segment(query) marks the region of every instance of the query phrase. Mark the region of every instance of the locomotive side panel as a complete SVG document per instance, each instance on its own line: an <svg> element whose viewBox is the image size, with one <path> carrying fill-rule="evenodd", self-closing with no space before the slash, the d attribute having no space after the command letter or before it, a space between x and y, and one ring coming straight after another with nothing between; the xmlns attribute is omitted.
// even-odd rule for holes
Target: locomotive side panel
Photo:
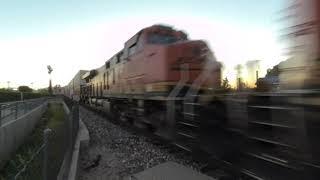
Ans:
<svg viewBox="0 0 320 180"><path fill-rule="evenodd" d="M142 94L144 93L144 89L143 87L146 73L144 68L146 68L145 66L145 62L143 50L137 50L139 49L133 50L134 49L130 50L129 48L129 55L128 60L124 63L123 72L124 89L124 93L127 94Z"/></svg>

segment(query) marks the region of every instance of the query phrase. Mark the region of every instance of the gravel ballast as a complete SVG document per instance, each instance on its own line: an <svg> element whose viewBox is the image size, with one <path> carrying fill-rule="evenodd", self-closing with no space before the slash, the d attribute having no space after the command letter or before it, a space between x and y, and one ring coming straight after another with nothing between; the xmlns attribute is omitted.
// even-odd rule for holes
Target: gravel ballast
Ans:
<svg viewBox="0 0 320 180"><path fill-rule="evenodd" d="M168 161L173 161L199 171L202 165L192 160L191 156L180 150L171 146L156 141L152 138L147 137L133 131L129 131L124 128L114 124L105 117L98 115L94 112L82 107L80 109L80 117L87 127L90 135L90 143L88 148L80 153L79 175L79 179L82 180L107 179L119 179L155 166Z"/></svg>

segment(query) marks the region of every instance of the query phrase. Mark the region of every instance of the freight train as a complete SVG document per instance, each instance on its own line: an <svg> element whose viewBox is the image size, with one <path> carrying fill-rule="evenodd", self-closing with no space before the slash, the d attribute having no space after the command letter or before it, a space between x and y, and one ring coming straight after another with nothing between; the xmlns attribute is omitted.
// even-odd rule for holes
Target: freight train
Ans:
<svg viewBox="0 0 320 180"><path fill-rule="evenodd" d="M220 63L215 60L212 53L204 41L196 40L189 40L184 32L175 30L171 27L160 25L155 25L143 29L136 34L125 43L123 49L113 56L101 67L90 71L81 77L87 82L81 89L81 102L92 105L117 117L124 121L129 121L142 126L147 126L156 131L164 137L171 139L174 136L160 130L167 130L172 120L166 120L169 115L166 109L168 105L174 112L174 109L181 108L184 97L193 91L202 92L212 91L220 87L221 67ZM166 103L170 101L170 106Z"/></svg>
<svg viewBox="0 0 320 180"><path fill-rule="evenodd" d="M277 180L288 179L318 179L320 170L320 149L316 139L320 125L317 120L319 116L319 106L314 99L319 99L320 95L319 91L309 90L287 90L270 93L266 92L249 92L223 93L220 86L221 82L221 65L214 57L213 53L204 41L198 40L189 40L185 33L164 25L154 25L141 30L126 42L123 49L107 60L103 66L86 72L79 78L74 78L72 82L66 87L69 97L78 97L79 102L90 106L98 111L102 111L116 119L139 127L147 129L170 142L183 150L202 156L215 167L221 167L232 174L237 179L273 179ZM79 80L79 83L74 83L75 79Z"/></svg>

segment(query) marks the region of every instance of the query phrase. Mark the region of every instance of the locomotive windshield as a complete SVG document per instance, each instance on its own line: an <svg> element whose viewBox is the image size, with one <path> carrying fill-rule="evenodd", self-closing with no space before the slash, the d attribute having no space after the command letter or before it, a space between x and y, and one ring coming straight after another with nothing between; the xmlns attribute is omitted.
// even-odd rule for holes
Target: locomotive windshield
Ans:
<svg viewBox="0 0 320 180"><path fill-rule="evenodd" d="M174 43L181 40L185 40L185 38L182 38L177 36L173 34L166 34L152 33L151 35L150 33L147 39L147 43L152 44L167 44Z"/></svg>

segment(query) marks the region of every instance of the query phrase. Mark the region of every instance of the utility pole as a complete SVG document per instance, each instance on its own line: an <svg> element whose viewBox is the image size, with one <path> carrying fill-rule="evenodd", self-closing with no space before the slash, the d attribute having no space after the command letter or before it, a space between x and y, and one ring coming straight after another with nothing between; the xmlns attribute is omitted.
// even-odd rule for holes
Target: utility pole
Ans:
<svg viewBox="0 0 320 180"><path fill-rule="evenodd" d="M7 81L8 89L9 91L10 87L10 81Z"/></svg>
<svg viewBox="0 0 320 180"><path fill-rule="evenodd" d="M49 65L47 66L49 77L50 75L49 80L49 84L48 91L51 96L52 94L52 85L51 78L51 74L53 70L51 66Z"/></svg>
<svg viewBox="0 0 320 180"><path fill-rule="evenodd" d="M243 66L241 64L237 64L239 65L236 65L235 70L236 70L237 80L237 86L239 87L237 87L240 92L242 89L242 72Z"/></svg>

